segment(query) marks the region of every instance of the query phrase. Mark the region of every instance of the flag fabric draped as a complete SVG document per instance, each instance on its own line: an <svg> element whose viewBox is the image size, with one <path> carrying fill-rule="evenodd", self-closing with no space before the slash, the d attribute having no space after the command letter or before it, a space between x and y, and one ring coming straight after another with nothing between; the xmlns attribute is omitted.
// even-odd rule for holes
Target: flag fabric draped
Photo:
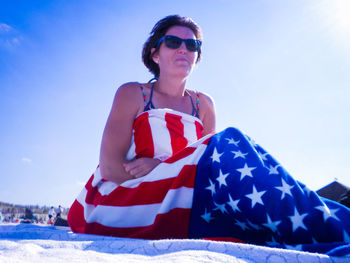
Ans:
<svg viewBox="0 0 350 263"><path fill-rule="evenodd" d="M349 254L350 232L350 210L341 204L322 198L289 175L287 171L266 151L247 136L235 128L229 128L212 137L204 153L198 163L194 192L190 226L190 238L211 237L234 237L248 243L326 253L332 249L346 246Z"/></svg>
<svg viewBox="0 0 350 263"><path fill-rule="evenodd" d="M194 184L196 172L196 165L206 145L200 143L187 148L165 161L145 177L127 181L119 186L114 183L102 179L98 167L88 182L69 210L68 222L73 232L135 238L157 239L172 238L188 238L188 226L191 210Z"/></svg>
<svg viewBox="0 0 350 263"><path fill-rule="evenodd" d="M67 221L74 232L115 236L152 239L169 238L206 238L226 240L224 238L247 243L312 251L350 254L350 210L342 205L322 198L302 184L293 179L277 161L261 147L237 129L229 128L219 133L201 138L202 123L197 117L167 109L153 109L138 116L134 122L132 142L127 155L128 159L147 157L159 158L164 161L147 175L137 179L129 180L119 185L102 179L98 167L70 209Z"/></svg>
<svg viewBox="0 0 350 263"><path fill-rule="evenodd" d="M205 149L209 138L199 138L203 128L202 123L199 119L193 116L172 110L158 109L152 109L141 114L134 120L132 141L127 156L129 160L142 157L158 158L164 161L152 171L143 177L127 181L119 185L101 178L99 166L95 171L69 210L68 222L73 232L125 237L154 239L167 238L188 238L188 225L192 204L193 190L196 173L197 164Z"/></svg>

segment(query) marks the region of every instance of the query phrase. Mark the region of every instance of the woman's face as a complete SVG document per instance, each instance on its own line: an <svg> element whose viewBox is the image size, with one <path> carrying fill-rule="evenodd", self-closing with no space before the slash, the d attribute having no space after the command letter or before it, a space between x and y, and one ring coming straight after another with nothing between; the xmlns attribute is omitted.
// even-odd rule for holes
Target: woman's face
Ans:
<svg viewBox="0 0 350 263"><path fill-rule="evenodd" d="M194 52L188 51L184 42L182 42L180 47L176 49L172 49L167 47L163 41L160 46L159 50L153 57L154 62L158 64L160 69L160 76L169 74L171 75L185 78L191 73L195 65L196 59L197 61L198 52ZM183 39L196 39L196 38L192 30L187 27L179 26L174 26L169 29L165 35L169 35L176 36Z"/></svg>

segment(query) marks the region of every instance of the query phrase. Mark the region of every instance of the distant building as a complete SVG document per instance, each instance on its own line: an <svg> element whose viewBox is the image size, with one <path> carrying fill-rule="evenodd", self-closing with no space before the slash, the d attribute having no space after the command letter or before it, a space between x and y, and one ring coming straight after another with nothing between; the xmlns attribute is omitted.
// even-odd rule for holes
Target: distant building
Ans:
<svg viewBox="0 0 350 263"><path fill-rule="evenodd" d="M316 191L318 195L343 204L344 205L348 207L350 207L350 187L347 186L342 184L337 181L335 181L331 183Z"/></svg>

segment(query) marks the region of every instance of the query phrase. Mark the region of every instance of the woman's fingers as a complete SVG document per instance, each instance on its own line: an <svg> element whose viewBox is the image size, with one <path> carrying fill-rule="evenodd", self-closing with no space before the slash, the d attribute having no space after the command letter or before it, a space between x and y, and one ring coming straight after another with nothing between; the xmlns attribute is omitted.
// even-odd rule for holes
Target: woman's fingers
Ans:
<svg viewBox="0 0 350 263"><path fill-rule="evenodd" d="M132 176L134 176L134 178L139 178L144 176L148 174L149 173L144 170L140 171L136 174Z"/></svg>
<svg viewBox="0 0 350 263"><path fill-rule="evenodd" d="M138 159L122 165L125 167L125 171L135 178L137 178L147 174L148 172L146 167L144 167L142 160Z"/></svg>
<svg viewBox="0 0 350 263"><path fill-rule="evenodd" d="M128 163L123 164L125 171L131 175L135 178L141 177L147 174L155 168L160 162L160 160L151 158L149 158L143 157L145 158L140 158L136 160L131 161Z"/></svg>
<svg viewBox="0 0 350 263"><path fill-rule="evenodd" d="M133 176L134 177L139 176L137 175L141 176L139 175L142 174L144 175L148 173L147 172L142 166L138 166L130 170L129 174Z"/></svg>
<svg viewBox="0 0 350 263"><path fill-rule="evenodd" d="M124 163L123 165L126 172L128 173L133 169L138 166L139 166L139 159L131 161L128 163Z"/></svg>

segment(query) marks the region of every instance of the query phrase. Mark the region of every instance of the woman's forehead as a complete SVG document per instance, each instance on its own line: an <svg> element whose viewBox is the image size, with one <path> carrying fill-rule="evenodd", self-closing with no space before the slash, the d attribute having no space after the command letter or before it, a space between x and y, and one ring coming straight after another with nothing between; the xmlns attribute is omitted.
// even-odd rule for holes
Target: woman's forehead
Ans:
<svg viewBox="0 0 350 263"><path fill-rule="evenodd" d="M194 33L190 28L183 26L177 26L177 25L169 28L166 34L167 35L174 35L185 39L196 38Z"/></svg>

